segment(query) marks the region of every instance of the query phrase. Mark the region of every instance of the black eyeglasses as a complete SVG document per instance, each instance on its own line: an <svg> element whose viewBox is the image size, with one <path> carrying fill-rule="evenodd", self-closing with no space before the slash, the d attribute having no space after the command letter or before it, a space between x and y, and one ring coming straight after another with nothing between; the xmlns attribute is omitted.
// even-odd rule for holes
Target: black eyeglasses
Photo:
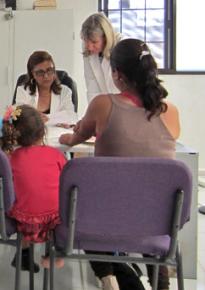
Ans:
<svg viewBox="0 0 205 290"><path fill-rule="evenodd" d="M36 76L39 77L44 77L46 73L48 77L49 76L52 76L55 72L55 68L51 67L45 70L46 71L42 70L38 70L34 71L36 70L33 71Z"/></svg>

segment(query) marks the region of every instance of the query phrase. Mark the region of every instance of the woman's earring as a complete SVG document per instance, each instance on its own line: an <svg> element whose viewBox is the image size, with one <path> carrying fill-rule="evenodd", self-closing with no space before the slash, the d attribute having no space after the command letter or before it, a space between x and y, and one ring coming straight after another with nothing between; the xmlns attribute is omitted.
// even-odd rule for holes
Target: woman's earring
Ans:
<svg viewBox="0 0 205 290"><path fill-rule="evenodd" d="M33 86L35 83L35 79L33 77L30 81Z"/></svg>

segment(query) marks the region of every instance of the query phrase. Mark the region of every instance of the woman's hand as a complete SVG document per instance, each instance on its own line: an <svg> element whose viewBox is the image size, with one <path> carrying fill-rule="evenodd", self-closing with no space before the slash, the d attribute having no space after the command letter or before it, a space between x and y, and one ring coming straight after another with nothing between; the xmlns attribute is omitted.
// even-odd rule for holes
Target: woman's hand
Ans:
<svg viewBox="0 0 205 290"><path fill-rule="evenodd" d="M59 138L59 142L60 144L64 144L67 145L72 146L73 136L73 134L62 134Z"/></svg>

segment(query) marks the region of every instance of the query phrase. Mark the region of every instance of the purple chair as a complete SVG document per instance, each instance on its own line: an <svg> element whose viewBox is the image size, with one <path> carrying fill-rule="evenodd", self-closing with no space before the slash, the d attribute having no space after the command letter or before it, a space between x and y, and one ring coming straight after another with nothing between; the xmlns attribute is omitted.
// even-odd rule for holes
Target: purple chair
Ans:
<svg viewBox="0 0 205 290"><path fill-rule="evenodd" d="M50 273L50 289L54 290L54 255L62 256L72 259L82 259L100 261L141 263L154 265L154 272L152 284L152 289L157 290L159 265L170 265L176 267L177 271L178 290L184 290L182 262L178 239L178 232L190 218L190 212L192 189L192 176L185 164L180 161L156 158L101 157L76 158L68 162L63 169L60 180L60 212L62 223L55 230L54 247L50 247L51 266ZM74 254L72 249L80 249L107 252L126 252L131 254L127 256L119 256L83 254ZM136 253L152 255L152 257L134 257L131 253Z"/></svg>
<svg viewBox="0 0 205 290"><path fill-rule="evenodd" d="M0 238L0 244L10 245L16 247L16 261L17 267L16 265L15 282L15 290L20 290L20 276L21 270L20 272L21 264L21 243L22 235L19 233L17 233L16 223L14 219L10 218L7 214L14 203L15 197L13 186L12 174L8 158L2 150L0 150ZM10 238L13 234L17 234L16 239Z"/></svg>

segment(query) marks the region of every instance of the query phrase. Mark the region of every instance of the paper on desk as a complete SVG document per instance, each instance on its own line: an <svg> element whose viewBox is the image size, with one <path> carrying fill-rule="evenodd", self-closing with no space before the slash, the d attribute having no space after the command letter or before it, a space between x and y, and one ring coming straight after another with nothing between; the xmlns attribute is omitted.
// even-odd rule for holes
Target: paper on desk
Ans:
<svg viewBox="0 0 205 290"><path fill-rule="evenodd" d="M59 123L65 123L70 125L71 124L76 124L76 123L78 119L77 114L74 112L69 112L65 110L64 111L60 111L56 112L53 113L48 115L49 120L46 123L46 125L55 125Z"/></svg>
<svg viewBox="0 0 205 290"><path fill-rule="evenodd" d="M73 129L72 128L68 129L63 128L54 126L55 125L50 125L46 126L46 138L51 140L56 139L58 139L59 138L61 134L72 133L73 133Z"/></svg>

